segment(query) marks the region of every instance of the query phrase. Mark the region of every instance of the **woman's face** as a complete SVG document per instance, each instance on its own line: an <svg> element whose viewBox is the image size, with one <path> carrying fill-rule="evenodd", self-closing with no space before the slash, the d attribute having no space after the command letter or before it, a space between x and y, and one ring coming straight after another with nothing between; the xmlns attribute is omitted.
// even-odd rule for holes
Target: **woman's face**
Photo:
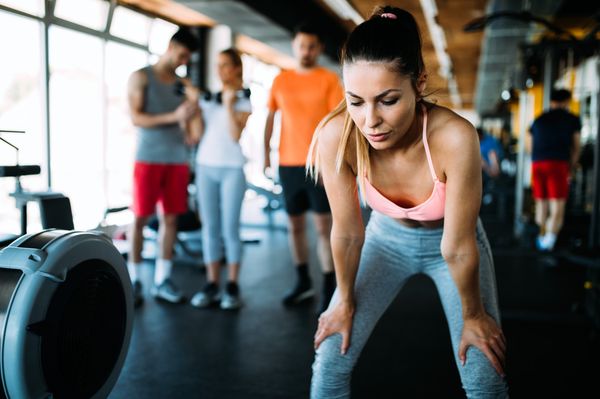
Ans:
<svg viewBox="0 0 600 399"><path fill-rule="evenodd" d="M240 73L240 66L236 66L231 59L229 55L222 53L218 55L217 65L218 73L222 83L226 84L235 82L238 78Z"/></svg>
<svg viewBox="0 0 600 399"><path fill-rule="evenodd" d="M358 61L344 65L343 76L347 108L351 118L374 149L381 150L391 148L403 138L411 126L415 116L415 106L417 99L410 77L401 75L393 70L390 63ZM424 77L423 82L419 82L420 90L424 89Z"/></svg>

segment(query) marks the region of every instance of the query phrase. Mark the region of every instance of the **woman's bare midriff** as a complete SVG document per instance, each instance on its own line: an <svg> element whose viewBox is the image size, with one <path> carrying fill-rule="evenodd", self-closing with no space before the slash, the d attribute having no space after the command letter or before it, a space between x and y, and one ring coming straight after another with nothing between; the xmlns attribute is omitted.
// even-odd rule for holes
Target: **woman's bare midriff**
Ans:
<svg viewBox="0 0 600 399"><path fill-rule="evenodd" d="M435 221L417 221L410 219L393 219L403 225L407 227L414 228L427 228L431 229L443 227L443 219Z"/></svg>

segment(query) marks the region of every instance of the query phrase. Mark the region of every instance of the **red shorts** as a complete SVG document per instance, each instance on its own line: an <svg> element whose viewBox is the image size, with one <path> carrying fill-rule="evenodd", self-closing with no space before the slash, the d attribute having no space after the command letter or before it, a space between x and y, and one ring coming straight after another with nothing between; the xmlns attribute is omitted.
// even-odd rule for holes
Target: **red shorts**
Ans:
<svg viewBox="0 0 600 399"><path fill-rule="evenodd" d="M180 214L187 211L187 191L189 180L189 169L187 164L152 164L140 162L136 162L134 168L133 211L136 216L142 217L151 215L156 212L156 204L160 203L162 208L162 212L166 214Z"/></svg>
<svg viewBox="0 0 600 399"><path fill-rule="evenodd" d="M548 161L534 161L532 164L532 172L533 182L532 191L534 199L566 199L569 191L569 161L560 161L550 160Z"/></svg>

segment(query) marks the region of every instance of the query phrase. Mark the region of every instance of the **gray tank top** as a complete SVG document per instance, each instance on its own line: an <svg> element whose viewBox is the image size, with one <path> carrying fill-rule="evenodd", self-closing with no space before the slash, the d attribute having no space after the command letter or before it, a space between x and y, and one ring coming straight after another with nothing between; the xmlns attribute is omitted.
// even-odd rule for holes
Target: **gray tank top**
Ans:
<svg viewBox="0 0 600 399"><path fill-rule="evenodd" d="M174 164L188 163L188 151L184 142L184 133L177 123L151 127L153 128L139 128L137 135L137 142L136 161L140 162ZM183 97L176 93L175 84L166 84L157 80L151 66L149 66L143 69L147 76L147 85L145 89L144 96L143 112L150 114L160 114L174 111L183 101Z"/></svg>

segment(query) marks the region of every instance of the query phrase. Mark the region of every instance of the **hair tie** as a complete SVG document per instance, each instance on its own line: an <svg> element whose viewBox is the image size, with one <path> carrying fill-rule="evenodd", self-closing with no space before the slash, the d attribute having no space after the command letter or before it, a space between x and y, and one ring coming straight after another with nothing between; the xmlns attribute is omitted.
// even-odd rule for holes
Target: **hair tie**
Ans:
<svg viewBox="0 0 600 399"><path fill-rule="evenodd" d="M383 13L379 16L382 18L397 19L397 17L394 13L388 12L384 13Z"/></svg>

